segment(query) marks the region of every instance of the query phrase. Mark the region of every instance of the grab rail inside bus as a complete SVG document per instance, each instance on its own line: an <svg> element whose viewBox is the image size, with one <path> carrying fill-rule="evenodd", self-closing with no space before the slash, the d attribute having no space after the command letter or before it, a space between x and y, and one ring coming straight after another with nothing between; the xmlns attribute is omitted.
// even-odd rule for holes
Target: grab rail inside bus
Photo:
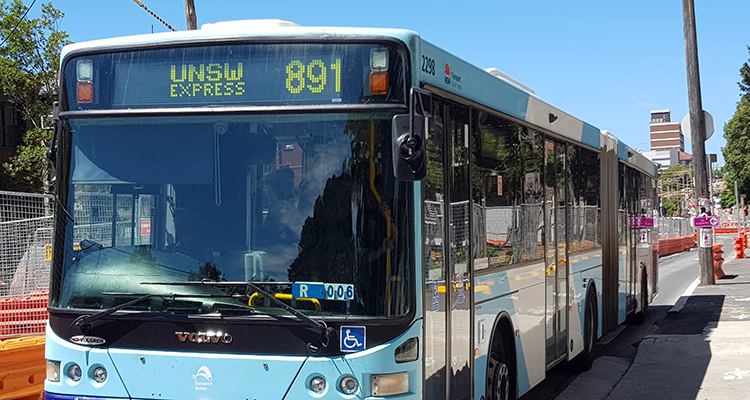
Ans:
<svg viewBox="0 0 750 400"><path fill-rule="evenodd" d="M293 298L292 294L279 293L275 293L274 297L280 300L290 301L294 300L295 301L309 302L313 304L315 308L315 311L322 312L322 307L318 299L310 298ZM251 295L248 302L248 306L254 306L254 301L258 298L263 296L256 292Z"/></svg>

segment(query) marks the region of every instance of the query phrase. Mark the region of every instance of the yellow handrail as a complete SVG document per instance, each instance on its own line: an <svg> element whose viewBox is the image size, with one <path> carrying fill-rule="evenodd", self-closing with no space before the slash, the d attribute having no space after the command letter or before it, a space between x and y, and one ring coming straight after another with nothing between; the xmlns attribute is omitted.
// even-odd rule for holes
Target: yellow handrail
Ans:
<svg viewBox="0 0 750 400"><path fill-rule="evenodd" d="M375 176L375 160L376 156L374 140L374 120L370 120L369 173L369 180L370 188L379 205L383 204L382 199L374 184ZM392 268L391 265L391 249L387 247L386 252L386 315L389 316L391 312L391 290L392 292L391 281ZM387 230L386 235L389 240L392 236L392 225L389 207L380 207L382 213L387 223Z"/></svg>
<svg viewBox="0 0 750 400"><path fill-rule="evenodd" d="M275 293L274 297L280 300L285 300L290 301L292 300L306 302L311 302L314 306L316 311L322 311L322 307L318 299L308 298L293 298L291 294ZM256 298L263 296L256 292L251 295L247 305L252 307Z"/></svg>

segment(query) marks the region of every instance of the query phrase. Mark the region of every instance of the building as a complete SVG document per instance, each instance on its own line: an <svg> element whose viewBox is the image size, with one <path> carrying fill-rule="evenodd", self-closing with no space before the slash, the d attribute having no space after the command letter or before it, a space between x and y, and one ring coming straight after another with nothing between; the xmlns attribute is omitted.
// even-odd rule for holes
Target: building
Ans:
<svg viewBox="0 0 750 400"><path fill-rule="evenodd" d="M676 122L671 121L671 110L655 110L651 112L650 133L650 150L641 152L643 155L652 161L660 165L661 170L679 164L685 165L688 169L693 156L685 152L685 140L682 131L680 122Z"/></svg>

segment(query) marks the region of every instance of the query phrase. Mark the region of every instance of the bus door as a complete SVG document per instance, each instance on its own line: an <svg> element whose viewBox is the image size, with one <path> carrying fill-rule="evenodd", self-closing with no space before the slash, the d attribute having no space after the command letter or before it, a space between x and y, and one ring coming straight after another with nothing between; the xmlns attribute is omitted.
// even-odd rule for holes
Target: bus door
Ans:
<svg viewBox="0 0 750 400"><path fill-rule="evenodd" d="M636 307L636 293L637 273L639 265L638 260L639 229L633 228L630 223L633 217L638 216L639 182L638 175L631 167L625 167L626 184L625 187L626 209L626 224L625 228L628 232L627 255L627 265L625 268L625 282L626 314L632 313Z"/></svg>
<svg viewBox="0 0 750 400"><path fill-rule="evenodd" d="M565 147L564 143L547 140L544 147L545 183L545 216L547 220L545 225L546 297L546 362L549 367L567 355L568 329L568 263L567 234L568 196L567 163Z"/></svg>
<svg viewBox="0 0 750 400"><path fill-rule="evenodd" d="M424 398L465 399L473 398L471 380L472 344L472 328L471 313L473 301L471 283L470 253L469 150L469 109L433 97L432 112L435 120L426 139L427 159L434 162L428 162L427 176L423 182L422 226L424 249L424 349L425 371Z"/></svg>

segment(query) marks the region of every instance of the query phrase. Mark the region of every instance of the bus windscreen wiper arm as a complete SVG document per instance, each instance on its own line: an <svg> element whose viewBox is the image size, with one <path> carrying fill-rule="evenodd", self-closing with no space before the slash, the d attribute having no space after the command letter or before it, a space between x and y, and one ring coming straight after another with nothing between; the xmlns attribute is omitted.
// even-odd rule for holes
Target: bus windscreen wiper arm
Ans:
<svg viewBox="0 0 750 400"><path fill-rule="evenodd" d="M177 296L176 294L168 293L167 294L161 293L153 293L151 294L145 294L132 300L107 309L100 311L96 313L79 317L72 323L82 330L88 330L90 323L107 316L115 312L153 297L159 297L166 298L170 297L173 298ZM117 293L120 295L128 295L128 293Z"/></svg>
<svg viewBox="0 0 750 400"><path fill-rule="evenodd" d="M193 297L204 298L227 297L232 297L232 296L209 294L186 294L164 293L152 293L148 294L130 293L116 293L104 292L103 295L130 296L140 296L132 300L93 314L81 316L72 323L74 324L83 330L86 327L92 322L112 314L117 311L121 310L145 300L153 297L170 298L173 300L177 297Z"/></svg>
<svg viewBox="0 0 750 400"><path fill-rule="evenodd" d="M333 328L328 327L324 321L316 321L298 310L286 304L269 293L261 289L256 283L261 284L291 284L288 282L230 282L208 281L194 281L190 282L143 282L140 284L161 285L196 286L242 286L251 288L299 319L304 322L325 338L325 342L321 344L327 348L332 333L334 332Z"/></svg>

